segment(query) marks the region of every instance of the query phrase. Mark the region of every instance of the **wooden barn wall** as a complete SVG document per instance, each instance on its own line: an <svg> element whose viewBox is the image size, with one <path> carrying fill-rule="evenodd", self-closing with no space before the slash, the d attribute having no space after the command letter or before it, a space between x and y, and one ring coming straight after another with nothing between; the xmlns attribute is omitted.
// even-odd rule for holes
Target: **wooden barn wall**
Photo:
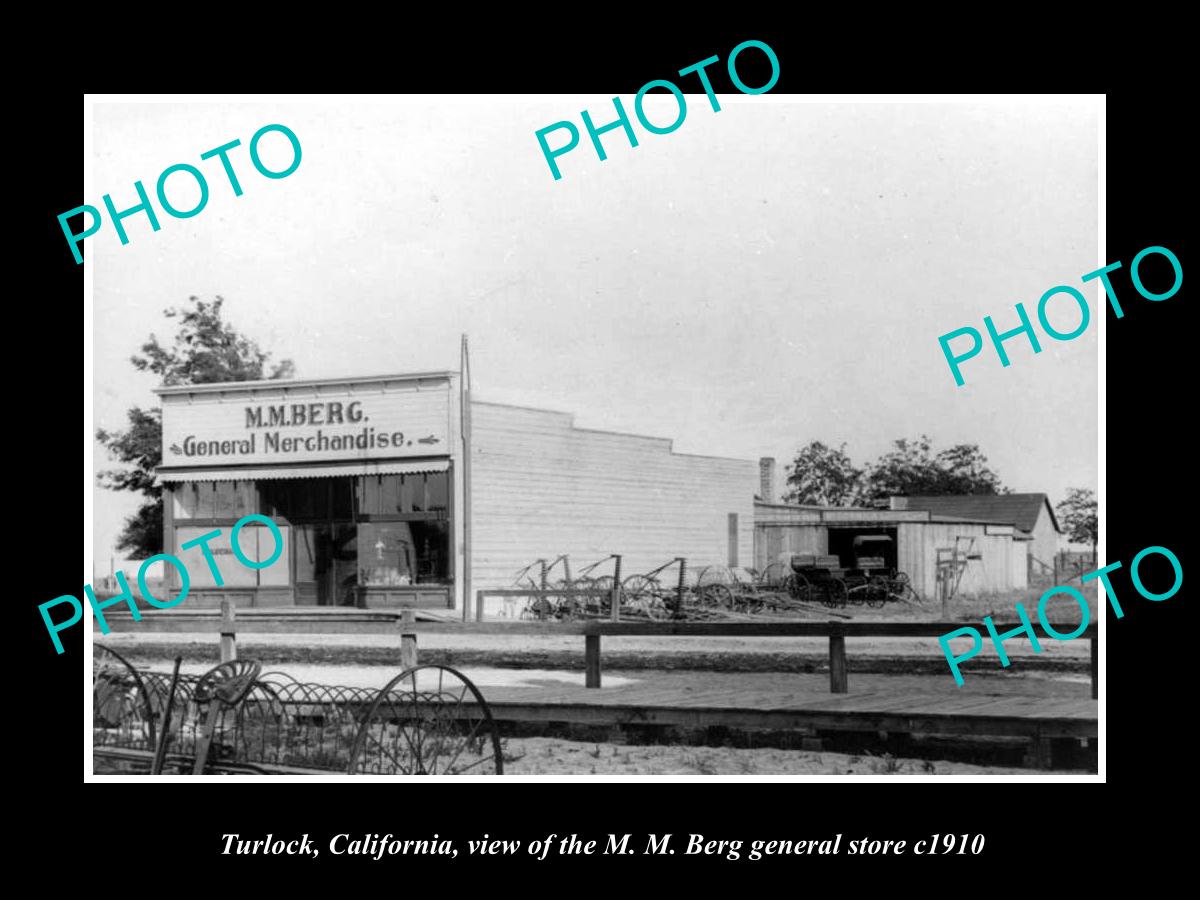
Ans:
<svg viewBox="0 0 1200 900"><path fill-rule="evenodd" d="M1054 529L1049 512L1044 502L1032 532L1033 540L1026 542L1022 545L1027 552L1035 557L1048 568L1052 570L1055 555L1058 551L1059 533Z"/></svg>
<svg viewBox="0 0 1200 900"><path fill-rule="evenodd" d="M970 523L955 524L942 523L900 524L898 528L898 568L908 573L921 596L931 599L936 598L936 561L938 548L953 548L957 537L975 537L975 545L971 552L982 554L982 559L969 561L957 591L957 595L978 595L986 593L1001 593L1026 586L1025 578L1016 574L1017 566L1014 562L1014 554L1024 566L1024 546L1007 535L987 534L985 525ZM959 549L968 549L964 541Z"/></svg>
<svg viewBox="0 0 1200 900"><path fill-rule="evenodd" d="M728 563L729 513L737 513L738 564L753 565L754 498L759 478L758 462L674 454L669 440L576 429L567 414L474 402L472 406L472 568L474 589L510 587L517 571L536 559L568 554L574 571L613 552L623 554L623 575L649 570L676 556L687 557L689 568ZM596 571L609 574L611 563Z"/></svg>
<svg viewBox="0 0 1200 900"><path fill-rule="evenodd" d="M1011 578L1014 587L1028 588L1029 573L1028 552L1029 543L1024 541L1012 541L1009 551Z"/></svg>

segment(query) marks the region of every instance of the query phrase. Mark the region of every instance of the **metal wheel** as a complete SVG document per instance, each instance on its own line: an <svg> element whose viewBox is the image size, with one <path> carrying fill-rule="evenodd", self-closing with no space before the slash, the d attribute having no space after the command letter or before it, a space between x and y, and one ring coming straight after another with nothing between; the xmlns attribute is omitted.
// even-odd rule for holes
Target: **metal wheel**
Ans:
<svg viewBox="0 0 1200 900"><path fill-rule="evenodd" d="M893 581L890 585L889 592L889 596L897 600L914 604L920 604L922 599L909 582L897 583Z"/></svg>
<svg viewBox="0 0 1200 900"><path fill-rule="evenodd" d="M659 589L659 582L652 578L642 575L631 575L620 584L620 592L632 600L646 594L652 594Z"/></svg>
<svg viewBox="0 0 1200 900"><path fill-rule="evenodd" d="M426 664L404 671L385 686L372 702L356 736L347 771L351 774L425 775L503 774L503 756L498 733L487 702L469 679L453 668Z"/></svg>
<svg viewBox="0 0 1200 900"><path fill-rule="evenodd" d="M703 587L700 595L701 605L712 608L732 609L734 604L734 594L727 584L713 583Z"/></svg>
<svg viewBox="0 0 1200 900"><path fill-rule="evenodd" d="M630 576L623 581L621 588L621 597L622 609L628 609L633 615L642 615L655 620L670 618L671 611L663 600L661 584L655 579L644 575L636 574Z"/></svg>
<svg viewBox="0 0 1200 900"><path fill-rule="evenodd" d="M871 608L880 608L884 606L888 600L890 592L889 588L891 583L889 579L883 576L872 576L867 586L866 605Z"/></svg>

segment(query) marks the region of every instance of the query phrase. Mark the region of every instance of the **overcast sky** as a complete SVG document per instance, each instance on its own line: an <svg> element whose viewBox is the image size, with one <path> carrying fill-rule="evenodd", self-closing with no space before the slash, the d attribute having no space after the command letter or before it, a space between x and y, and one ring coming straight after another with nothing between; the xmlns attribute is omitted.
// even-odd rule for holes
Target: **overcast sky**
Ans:
<svg viewBox="0 0 1200 900"><path fill-rule="evenodd" d="M633 149L619 130L603 136L609 159L599 163L587 139L558 160L564 178L552 179L534 131L589 108L597 125L610 120L611 97L408 98L385 103L98 103L94 109L93 206L108 192L119 210L136 204L135 179L152 194L159 173L176 162L195 164L209 177L209 206L190 220L161 216L157 233L140 214L125 221L131 243L121 246L109 221L86 245L94 276L95 426L121 429L130 404L154 405L153 383L127 361L151 332L170 337L164 308L221 294L229 321L278 357L294 358L301 379L458 368L459 334L469 333L475 397L573 412L580 426L670 437L677 451L779 461L780 469L810 439L840 445L860 464L886 450L893 439L927 433L938 446L977 441L1007 487L1062 498L1068 486L1095 487L1097 476L1097 315L1083 337L1033 352L1024 337L1007 343L1013 365L1004 369L990 350L964 365L966 387L955 387L937 336L992 315L1001 329L1017 325L1016 301L1034 317L1041 293L1098 268L1096 103L813 104L782 97L720 96L720 113L692 94L683 126L667 136L639 132ZM272 181L256 173L246 152L251 134L270 122L290 126L304 148L301 166L287 178ZM95 547L103 569L135 496L98 492ZM200 161L201 153L237 138L243 143L230 154L245 194L235 198L217 160ZM290 158L286 140L274 133L261 144L266 164L282 169ZM182 209L193 205L186 176L174 175L168 196ZM669 95L646 108L652 121L669 123L676 109ZM1065 332L1079 321L1067 302L1050 317ZM94 462L109 464L98 444Z"/></svg>

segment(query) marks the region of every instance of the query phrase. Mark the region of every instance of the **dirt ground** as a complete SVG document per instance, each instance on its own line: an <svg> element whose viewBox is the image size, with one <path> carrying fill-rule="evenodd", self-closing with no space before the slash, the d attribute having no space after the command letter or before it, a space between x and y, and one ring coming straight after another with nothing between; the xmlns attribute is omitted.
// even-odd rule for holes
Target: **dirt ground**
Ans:
<svg viewBox="0 0 1200 900"><path fill-rule="evenodd" d="M1049 774L1035 770L977 765L954 761L897 758L889 754L878 755L804 751L773 748L749 749L742 748L665 745L626 746L608 743L586 743L547 738L509 738L504 741L505 773L517 775L648 775L671 776L720 775L1020 775ZM1060 770L1052 774L1068 774Z"/></svg>

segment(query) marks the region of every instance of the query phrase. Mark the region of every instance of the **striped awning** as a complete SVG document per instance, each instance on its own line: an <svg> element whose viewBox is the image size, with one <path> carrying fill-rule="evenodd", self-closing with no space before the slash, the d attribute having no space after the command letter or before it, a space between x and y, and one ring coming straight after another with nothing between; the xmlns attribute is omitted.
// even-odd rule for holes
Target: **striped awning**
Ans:
<svg viewBox="0 0 1200 900"><path fill-rule="evenodd" d="M345 476L437 473L449 471L450 461L443 459L380 462L364 461L286 466L193 468L189 467L159 467L156 471L156 480L161 483L171 483L201 481L235 481L290 479L309 479Z"/></svg>

